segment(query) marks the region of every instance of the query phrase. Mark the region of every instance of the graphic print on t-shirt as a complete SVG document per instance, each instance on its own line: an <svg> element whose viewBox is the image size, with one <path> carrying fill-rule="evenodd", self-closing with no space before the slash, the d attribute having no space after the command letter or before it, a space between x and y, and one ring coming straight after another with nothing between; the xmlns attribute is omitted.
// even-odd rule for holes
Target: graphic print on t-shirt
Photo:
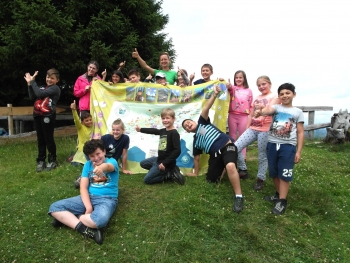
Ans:
<svg viewBox="0 0 350 263"><path fill-rule="evenodd" d="M161 135L159 141L158 150L161 151L166 151L167 149L167 135Z"/></svg>
<svg viewBox="0 0 350 263"><path fill-rule="evenodd" d="M93 173L93 171L90 171L88 175L89 181L91 186L95 187L99 187L108 185L108 184L111 180L111 179L108 175L108 174L103 173L103 175L101 176L99 176Z"/></svg>
<svg viewBox="0 0 350 263"><path fill-rule="evenodd" d="M278 138L283 138L281 139L290 138L291 133L292 129L296 124L296 121L291 114L283 112L278 112L278 113L274 115L272 125L270 130L269 133L270 134Z"/></svg>
<svg viewBox="0 0 350 263"><path fill-rule="evenodd" d="M251 120L251 126L256 127L262 127L265 120L266 116L261 116L257 117L253 117ZM264 105L264 107L268 104L268 100L264 98L265 99L256 99L254 102L254 111L256 111L257 110L256 105Z"/></svg>

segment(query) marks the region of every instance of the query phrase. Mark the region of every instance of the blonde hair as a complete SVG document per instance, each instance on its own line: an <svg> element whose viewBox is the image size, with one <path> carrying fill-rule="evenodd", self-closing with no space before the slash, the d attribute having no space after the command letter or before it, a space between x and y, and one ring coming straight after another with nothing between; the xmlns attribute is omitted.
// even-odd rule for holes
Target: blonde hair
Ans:
<svg viewBox="0 0 350 263"><path fill-rule="evenodd" d="M171 116L169 117L175 118L175 114L174 110L173 110L170 108L166 108L161 111L161 116L162 118L166 116Z"/></svg>
<svg viewBox="0 0 350 263"><path fill-rule="evenodd" d="M120 118L116 119L112 124L112 126L115 125L120 125L123 130L125 130L125 126L123 122Z"/></svg>
<svg viewBox="0 0 350 263"><path fill-rule="evenodd" d="M271 81L269 77L265 75L261 75L263 76L258 77L256 82L257 86L258 84L259 79L262 79L269 83L271 85L272 85Z"/></svg>

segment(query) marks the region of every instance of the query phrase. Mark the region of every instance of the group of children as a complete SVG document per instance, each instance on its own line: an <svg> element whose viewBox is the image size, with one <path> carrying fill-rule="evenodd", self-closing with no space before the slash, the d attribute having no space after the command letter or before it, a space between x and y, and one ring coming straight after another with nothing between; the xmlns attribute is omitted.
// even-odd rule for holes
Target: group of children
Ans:
<svg viewBox="0 0 350 263"><path fill-rule="evenodd" d="M225 169L235 194L232 210L240 214L244 206L244 199L239 180L248 176L244 149L254 141L258 141L259 162L257 180L254 186L254 190L261 190L266 177L267 167L276 189L275 195L263 197L267 201L274 203L271 213L280 215L285 212L287 204L287 195L293 175L294 164L300 161L304 136L302 111L291 104L295 95L295 87L288 82L279 87L277 96L271 92L271 80L266 76L262 76L257 79L257 87L262 94L253 99L244 71L236 71L233 86L228 80L227 87L231 98L228 121L229 127L229 136L210 123L209 111L220 91L220 86L215 86L211 95L204 106L197 122L190 119L183 120L182 126L185 131L194 133L193 149L194 163L194 175L198 175L199 156L203 151L210 155L206 177L209 182L218 182ZM79 181L80 195L56 202L49 208L49 213L54 219L51 225L58 226L64 224L76 230L83 235L91 238L98 244L102 244L103 240L101 229L107 224L117 205L119 172L118 160L121 158L123 173L132 174L127 168L127 151L129 147L129 137L124 134L125 127L120 119L113 122L111 134L107 134L98 139L91 139L93 126L88 104L79 102L80 118L79 118L75 101L70 105L78 132L78 146L72 162L85 164ZM38 87L35 81L38 71L32 75L25 73L30 98L35 99L33 115L37 132L38 144L37 172L57 168L56 149L53 134L56 113L55 108L61 92L57 84L60 75L57 70L51 69L47 71L46 87ZM140 162L140 166L148 171L144 179L145 184L152 184L172 180L182 185L186 182L181 171L176 165L176 159L181 153L179 132L174 127L175 113L170 107L161 111L162 129L136 127L136 132L159 135L158 157L148 158ZM163 53L160 60L161 70L152 69L141 58L136 49L132 55L148 72L166 80L167 83L174 83L179 76L170 70L170 60L167 53ZM98 64L90 61L87 74L77 80L77 85L84 91L75 93L83 96L90 92L92 79L97 79ZM195 85L210 81L213 70L211 64L204 64L201 70L203 78L194 82ZM194 75L189 78L184 77L184 70L179 70L184 85L192 83ZM130 82L137 81L137 75L134 79L129 77ZM48 151L48 163L46 164L46 147ZM119 81L124 78L116 73L119 77ZM111 81L118 81L118 76Z"/></svg>

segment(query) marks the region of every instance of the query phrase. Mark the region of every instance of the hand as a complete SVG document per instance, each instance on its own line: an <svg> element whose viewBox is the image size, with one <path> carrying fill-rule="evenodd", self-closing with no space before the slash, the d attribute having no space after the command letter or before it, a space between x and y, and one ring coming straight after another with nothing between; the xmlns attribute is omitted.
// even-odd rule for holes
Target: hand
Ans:
<svg viewBox="0 0 350 263"><path fill-rule="evenodd" d="M88 206L90 207L86 207L85 215L86 214L90 214L94 211L93 210L92 206Z"/></svg>
<svg viewBox="0 0 350 263"><path fill-rule="evenodd" d="M107 75L106 69L100 74L104 77Z"/></svg>
<svg viewBox="0 0 350 263"><path fill-rule="evenodd" d="M192 176L190 177L197 176L197 174L193 173L186 173L186 176Z"/></svg>
<svg viewBox="0 0 350 263"><path fill-rule="evenodd" d="M30 73L27 72L24 77L24 78L29 86L31 81L35 80L35 78L38 74L38 71L35 71L35 72L32 77L30 74Z"/></svg>
<svg viewBox="0 0 350 263"><path fill-rule="evenodd" d="M147 80L151 80L152 78L152 74L150 72L149 74L146 78Z"/></svg>
<svg viewBox="0 0 350 263"><path fill-rule="evenodd" d="M180 72L180 74L184 74L183 70L179 68L181 67L178 66L178 72Z"/></svg>
<svg viewBox="0 0 350 263"><path fill-rule="evenodd" d="M230 77L228 80L228 83L226 83L227 90L228 88L229 90L232 89L232 85L230 81Z"/></svg>
<svg viewBox="0 0 350 263"><path fill-rule="evenodd" d="M140 132L140 128L141 129L137 124L136 127L137 128L135 128L137 132Z"/></svg>
<svg viewBox="0 0 350 263"><path fill-rule="evenodd" d="M191 80L192 82L195 77L195 73L194 73L192 74L191 74L189 78L190 80L190 82Z"/></svg>
<svg viewBox="0 0 350 263"><path fill-rule="evenodd" d="M160 165L159 163L159 167L158 165L159 170L163 170L164 171L165 170L165 166L161 163Z"/></svg>
<svg viewBox="0 0 350 263"><path fill-rule="evenodd" d="M135 49L134 53L133 51L132 53L132 57L137 59L139 56L139 54L136 48Z"/></svg>
<svg viewBox="0 0 350 263"><path fill-rule="evenodd" d="M125 62L121 62L119 65L119 66L120 69L124 68L124 67L126 63L126 61L123 61Z"/></svg>
<svg viewBox="0 0 350 263"><path fill-rule="evenodd" d="M294 163L299 163L301 159L301 157L300 153L296 152L298 153L295 154Z"/></svg>
<svg viewBox="0 0 350 263"><path fill-rule="evenodd" d="M85 87L85 92L88 92L91 87L92 86L88 85Z"/></svg>
<svg viewBox="0 0 350 263"><path fill-rule="evenodd" d="M219 81L225 81L224 78L220 78L222 77L218 78Z"/></svg>
<svg viewBox="0 0 350 263"><path fill-rule="evenodd" d="M130 174L131 176L132 172L129 170L124 169L121 171L125 174Z"/></svg>
<svg viewBox="0 0 350 263"><path fill-rule="evenodd" d="M213 91L215 95L218 95L221 90L219 85L215 85L214 90L215 91Z"/></svg>
<svg viewBox="0 0 350 263"><path fill-rule="evenodd" d="M93 163L94 168L93 173L99 177L103 176L104 174L102 169L97 165L95 164L97 163Z"/></svg>
<svg viewBox="0 0 350 263"><path fill-rule="evenodd" d="M257 118L261 116L262 114L261 113L261 109L258 109L254 111L254 117Z"/></svg>
<svg viewBox="0 0 350 263"><path fill-rule="evenodd" d="M75 99L73 103L71 103L70 107L72 110L76 110L76 104Z"/></svg>

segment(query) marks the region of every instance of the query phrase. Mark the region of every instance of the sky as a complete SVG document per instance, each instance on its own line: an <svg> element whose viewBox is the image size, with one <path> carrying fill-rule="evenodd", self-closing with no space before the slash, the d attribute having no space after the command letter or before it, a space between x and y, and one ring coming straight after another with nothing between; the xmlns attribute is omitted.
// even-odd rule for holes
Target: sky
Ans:
<svg viewBox="0 0 350 263"><path fill-rule="evenodd" d="M316 112L316 122L330 122L330 116L341 109L350 109L350 0L295 0L291 1L279 0L217 0L213 1L203 0L164 0L162 6L163 14L169 14L169 22L164 31L172 41L177 54L174 66L186 69L189 74L195 73L195 80L201 78L200 69L203 64L208 63L213 66L214 72L212 79L220 77L233 82L234 73L238 70L242 70L246 73L249 85L255 95L259 94L256 84L257 78L262 75L266 75L270 77L272 84L272 92L277 92L278 87L284 83L289 82L295 85L297 95L293 102L293 106L333 106L333 112Z"/></svg>

